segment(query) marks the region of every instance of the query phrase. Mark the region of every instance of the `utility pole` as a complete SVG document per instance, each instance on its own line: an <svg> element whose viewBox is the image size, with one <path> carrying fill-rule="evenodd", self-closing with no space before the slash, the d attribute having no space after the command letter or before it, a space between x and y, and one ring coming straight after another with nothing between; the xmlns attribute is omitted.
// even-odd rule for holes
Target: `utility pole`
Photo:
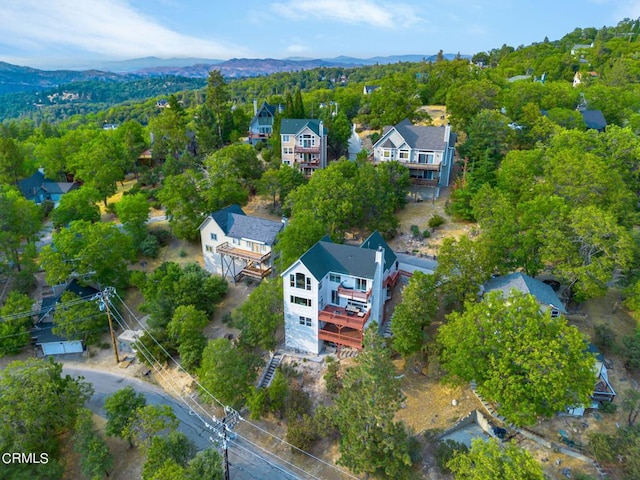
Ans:
<svg viewBox="0 0 640 480"><path fill-rule="evenodd" d="M229 434L238 422L241 419L239 413L234 409L225 406L224 410L225 414L221 421L215 417L211 417L214 423L211 425L205 422L205 426L214 432L217 436L219 440L209 437L211 442L220 444L223 450L224 474L224 480L230 480L230 473L228 457L228 452ZM235 437L231 437L232 440Z"/></svg>
<svg viewBox="0 0 640 480"><path fill-rule="evenodd" d="M101 304L104 305L107 315L110 333L116 361L116 363L120 363L117 345L114 331L113 326L111 313L110 308L110 301L109 296L113 293L114 289L113 287L107 287L97 295L92 298L92 300L100 300Z"/></svg>

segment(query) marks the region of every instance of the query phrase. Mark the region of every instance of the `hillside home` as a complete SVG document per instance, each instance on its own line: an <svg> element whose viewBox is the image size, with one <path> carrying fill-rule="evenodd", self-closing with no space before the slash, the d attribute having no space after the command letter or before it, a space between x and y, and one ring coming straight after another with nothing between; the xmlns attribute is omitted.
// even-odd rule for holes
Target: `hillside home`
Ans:
<svg viewBox="0 0 640 480"><path fill-rule="evenodd" d="M373 161L377 164L388 161L397 161L409 168L411 177L414 184L440 188L449 186L451 179L451 172L454 159L457 134L451 131L450 125L440 127L428 126L416 126L406 119L394 126L385 128L381 137L373 146Z"/></svg>
<svg viewBox="0 0 640 480"><path fill-rule="evenodd" d="M247 215L239 206L234 204L211 214L199 226L204 263L207 271L230 278L235 282L244 277L260 280L272 274L273 263L274 259L272 249L276 241L276 235L284 228L284 223Z"/></svg>
<svg viewBox="0 0 640 480"><path fill-rule="evenodd" d="M601 110L595 110L579 109L586 125L587 129L591 129L600 132L604 132L607 126L607 122Z"/></svg>
<svg viewBox="0 0 640 480"><path fill-rule="evenodd" d="M254 115L250 123L249 130L248 140L251 145L255 145L259 142L268 140L271 136L273 132L274 119L279 107L264 102L258 109L255 99L254 102Z"/></svg>
<svg viewBox="0 0 640 480"><path fill-rule="evenodd" d="M33 200L37 205L47 200L53 201L56 206L58 204L62 196L72 190L78 189L80 185L76 182L59 182L46 178L42 169L40 169L29 177L18 181L18 188L22 194L27 200Z"/></svg>
<svg viewBox="0 0 640 480"><path fill-rule="evenodd" d="M388 291L395 286L400 274L399 264L395 255L378 232L373 232L360 246L335 244L327 236L318 242L281 274L283 278L285 331L286 347L318 355L323 349L326 341L340 348L344 346L362 349L364 329L375 320L381 330L384 322L384 304L390 296Z"/></svg>
<svg viewBox="0 0 640 480"><path fill-rule="evenodd" d="M365 95L369 95L371 94L380 87L376 85L364 85L363 90L363 94Z"/></svg>
<svg viewBox="0 0 640 480"><path fill-rule="evenodd" d="M541 281L535 279L521 272L515 272L510 274L492 278L485 283L481 288L481 296L492 291L500 291L505 298L509 296L513 290L526 294L532 295L540 305L540 310L544 312L551 309L551 316L555 318L562 314L566 316L567 312L562 302L558 297L551 286Z"/></svg>
<svg viewBox="0 0 640 480"><path fill-rule="evenodd" d="M298 168L304 175L309 176L318 169L327 167L327 141L328 131L325 129L322 121L315 119L283 119L281 123L281 157L283 163L292 167Z"/></svg>

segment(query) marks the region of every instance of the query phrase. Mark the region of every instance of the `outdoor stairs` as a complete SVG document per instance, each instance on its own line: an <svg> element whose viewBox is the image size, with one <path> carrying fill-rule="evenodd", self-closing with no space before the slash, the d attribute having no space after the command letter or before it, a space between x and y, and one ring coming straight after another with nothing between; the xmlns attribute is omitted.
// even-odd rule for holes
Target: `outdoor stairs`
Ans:
<svg viewBox="0 0 640 480"><path fill-rule="evenodd" d="M390 338L392 337L391 320L389 319L385 324L382 333L382 337L385 338Z"/></svg>
<svg viewBox="0 0 640 480"><path fill-rule="evenodd" d="M257 388L265 388L269 387L275 375L277 369L281 362L283 358L283 353L275 352L270 358L264 371L258 383Z"/></svg>

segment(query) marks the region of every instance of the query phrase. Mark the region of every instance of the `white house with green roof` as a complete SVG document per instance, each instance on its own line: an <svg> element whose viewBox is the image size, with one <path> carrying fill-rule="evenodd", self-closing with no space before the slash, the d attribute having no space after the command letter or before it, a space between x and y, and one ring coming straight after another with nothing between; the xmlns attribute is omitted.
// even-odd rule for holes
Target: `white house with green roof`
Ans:
<svg viewBox="0 0 640 480"><path fill-rule="evenodd" d="M317 354L323 350L326 341L334 344L339 348L344 346L361 349L365 327L375 320L381 328L384 321L384 305L389 296L387 291L395 285L400 274L399 263L395 255L378 232L374 232L359 246L333 243L327 236L318 242L281 274L283 278L285 331L285 345L294 350Z"/></svg>
<svg viewBox="0 0 640 480"><path fill-rule="evenodd" d="M281 156L283 164L297 168L304 174L308 176L317 170L327 167L327 140L328 132L325 128L322 121L317 119L282 119L280 131L281 139Z"/></svg>

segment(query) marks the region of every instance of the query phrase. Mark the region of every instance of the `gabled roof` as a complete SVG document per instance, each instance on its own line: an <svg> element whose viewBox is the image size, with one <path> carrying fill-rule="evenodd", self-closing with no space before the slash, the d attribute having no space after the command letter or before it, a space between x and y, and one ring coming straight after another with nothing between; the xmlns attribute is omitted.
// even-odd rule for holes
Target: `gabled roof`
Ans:
<svg viewBox="0 0 640 480"><path fill-rule="evenodd" d="M210 216L219 226L226 236L239 239L247 239L263 243L267 245L274 245L277 234L283 229L283 223L252 216L247 216L241 208L236 203L215 212ZM202 227L206 223L206 219L201 226Z"/></svg>
<svg viewBox="0 0 640 480"><path fill-rule="evenodd" d="M321 131L322 121L317 119L282 119L280 131L282 135L283 134L296 135L306 127L310 129L312 132L321 137L325 134Z"/></svg>
<svg viewBox="0 0 640 480"><path fill-rule="evenodd" d="M42 185L42 189L51 194L64 194L79 186L76 182L60 182L50 181L45 179Z"/></svg>
<svg viewBox="0 0 640 480"><path fill-rule="evenodd" d="M484 288L485 292L494 291L502 291L505 297L509 296L512 290L514 289L525 294L531 294L537 299L539 303L545 306L551 305L559 310L562 314L568 314L562 303L555 293L552 287L521 272L516 272L510 274L493 278L488 281L484 284Z"/></svg>
<svg viewBox="0 0 640 480"><path fill-rule="evenodd" d="M606 129L607 123L605 118L601 110L582 110L581 113L588 129L592 129L600 131Z"/></svg>
<svg viewBox="0 0 640 480"><path fill-rule="evenodd" d="M68 291L73 293L86 300L100 292L99 290L87 285L80 284L77 279L73 279L70 283L60 290L58 294L53 296L44 297L43 296L39 314L38 322L52 311L55 310L55 306L60 300L63 294Z"/></svg>
<svg viewBox="0 0 640 480"><path fill-rule="evenodd" d="M398 259L393 251L388 245L382 236L378 231L374 231L371 235L364 240L360 246L362 248L373 250L378 250L379 248L383 248L385 253L384 258L385 266L384 264L384 269L387 270L392 267L393 263Z"/></svg>
<svg viewBox="0 0 640 480"><path fill-rule="evenodd" d="M457 138L457 135L449 130L449 138L445 142L445 136L447 132L447 128L443 126L438 127L430 126L415 126L407 118L389 129L385 128L385 132L383 136L374 146L374 148L378 146L378 142L385 141L382 145L385 148L390 148L385 145L388 138L384 138L390 131L395 129L402 137L408 146L413 149L432 151L444 151L449 146L454 146Z"/></svg>
<svg viewBox="0 0 640 480"><path fill-rule="evenodd" d="M275 105L271 105L269 104L265 101L257 110L257 112L254 118L258 116L263 110L268 112L271 116L275 116L276 111L276 107Z"/></svg>
<svg viewBox="0 0 640 480"><path fill-rule="evenodd" d="M42 186L45 178L43 173L37 170L34 174L21 180L19 180L17 184L18 188L24 197L28 199L32 199L35 195L35 194Z"/></svg>
<svg viewBox="0 0 640 480"><path fill-rule="evenodd" d="M321 280L330 272L369 279L374 277L376 268L375 259L375 250L362 249L357 246L340 244L336 244L327 240L322 240L318 242L300 257L300 260L317 280Z"/></svg>

